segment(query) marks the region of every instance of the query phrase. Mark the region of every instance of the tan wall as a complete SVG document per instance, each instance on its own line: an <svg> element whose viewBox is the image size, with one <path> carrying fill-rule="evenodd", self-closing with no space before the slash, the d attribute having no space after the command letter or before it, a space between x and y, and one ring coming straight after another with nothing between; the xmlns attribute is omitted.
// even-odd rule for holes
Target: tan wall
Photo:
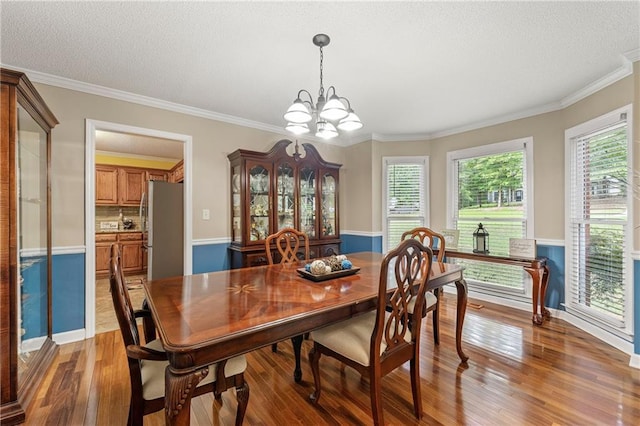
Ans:
<svg viewBox="0 0 640 426"><path fill-rule="evenodd" d="M230 235L229 212L229 179L227 154L239 148L263 151L270 149L274 143L288 136L207 119L145 106L42 84L36 84L37 90L61 123L54 128L52 135L52 175L53 247L82 245L84 241L85 141L85 118L181 134L191 135L193 139L193 239L224 238ZM342 148L323 144L314 144L325 160L342 163ZM201 211L204 207L210 210L212 220L206 221L201 219Z"/></svg>
<svg viewBox="0 0 640 426"><path fill-rule="evenodd" d="M436 229L444 229L447 223L446 210L446 184L447 152L526 137L533 137L534 189L534 234L537 239L564 240L564 133L566 129L633 102L635 97L637 106L640 99L638 92L639 68L637 62L635 75L626 78L564 109L527 118L427 141L405 142L365 142L349 149L355 155L349 155L347 168L360 170L361 167L371 167L371 201L363 199L366 182L352 182L347 188L348 205L353 208L346 211L347 224L346 229L378 232L382 230L381 182L382 158L386 156L397 156L428 155L430 167L430 226ZM371 206L375 212L371 218L371 229L365 229L365 218L354 210L360 205ZM362 158L371 144L371 161ZM637 130L639 108L635 108ZM635 223L640 223L637 212ZM638 129L634 139L638 141ZM640 155L636 155L636 167ZM358 177L364 179L367 172Z"/></svg>

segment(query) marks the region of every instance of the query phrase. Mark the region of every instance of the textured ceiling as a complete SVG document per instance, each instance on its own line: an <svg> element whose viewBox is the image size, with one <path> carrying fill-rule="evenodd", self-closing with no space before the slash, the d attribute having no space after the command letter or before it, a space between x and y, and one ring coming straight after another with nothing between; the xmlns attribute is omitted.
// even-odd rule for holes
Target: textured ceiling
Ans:
<svg viewBox="0 0 640 426"><path fill-rule="evenodd" d="M640 47L640 2L181 2L1 2L1 62L4 66L33 71L153 98L213 113L233 121L278 130L285 126L282 115L302 87L316 95L319 87L319 52L310 39L320 31L331 36L331 44L324 49L324 87L334 85L339 95L347 97L365 125L356 135L343 138L345 143L373 138L383 140L427 138L559 108L585 88L628 67Z"/></svg>

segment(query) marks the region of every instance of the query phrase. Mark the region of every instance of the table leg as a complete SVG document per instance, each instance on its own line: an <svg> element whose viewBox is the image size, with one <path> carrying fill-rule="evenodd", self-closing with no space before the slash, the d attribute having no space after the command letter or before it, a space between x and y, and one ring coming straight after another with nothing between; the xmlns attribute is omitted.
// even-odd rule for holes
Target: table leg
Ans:
<svg viewBox="0 0 640 426"><path fill-rule="evenodd" d="M467 294L468 292L466 280L462 279L455 282L457 293L457 308L456 331L456 346L458 354L462 362L466 363L469 357L462 351L462 333L467 304Z"/></svg>
<svg viewBox="0 0 640 426"><path fill-rule="evenodd" d="M540 296L540 308L542 316L546 320L550 320L551 315L549 310L545 307L546 293L548 283L550 276L550 272L549 268L545 264L543 273L542 282Z"/></svg>
<svg viewBox="0 0 640 426"><path fill-rule="evenodd" d="M541 325L543 322L544 302L544 291L546 291L546 286L543 286L543 279L545 271L543 268L539 268L525 267L524 270L527 271L532 278L532 305L533 311L532 322L536 325ZM547 274L547 281L548 279L548 272Z"/></svg>
<svg viewBox="0 0 640 426"><path fill-rule="evenodd" d="M301 348L303 340L303 335L292 337L291 340L293 347L295 360L294 379L295 383L300 383L302 379L301 362Z"/></svg>
<svg viewBox="0 0 640 426"><path fill-rule="evenodd" d="M190 425L190 406L193 393L199 382L206 377L209 371L208 367L185 374L177 374L172 371L168 365L165 371L165 425L173 425L186 426Z"/></svg>

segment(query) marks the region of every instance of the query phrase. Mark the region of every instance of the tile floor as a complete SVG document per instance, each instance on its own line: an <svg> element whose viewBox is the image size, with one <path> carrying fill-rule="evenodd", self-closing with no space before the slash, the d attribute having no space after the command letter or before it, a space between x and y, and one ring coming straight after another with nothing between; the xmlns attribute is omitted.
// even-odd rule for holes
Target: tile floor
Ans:
<svg viewBox="0 0 640 426"><path fill-rule="evenodd" d="M118 329L119 327L115 313L109 287L109 278L96 279L96 321L95 330L96 334ZM129 294L134 309L140 308L145 297L145 293L142 287L142 280L147 278L143 275L132 275L125 278L128 284Z"/></svg>

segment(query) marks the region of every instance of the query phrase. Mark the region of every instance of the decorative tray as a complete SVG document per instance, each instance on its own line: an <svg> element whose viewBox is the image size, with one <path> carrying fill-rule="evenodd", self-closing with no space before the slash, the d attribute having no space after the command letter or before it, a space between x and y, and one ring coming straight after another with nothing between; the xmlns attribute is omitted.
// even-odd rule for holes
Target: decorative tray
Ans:
<svg viewBox="0 0 640 426"><path fill-rule="evenodd" d="M310 280L317 282L333 279L337 278L356 274L361 269L358 267L353 267L349 269L340 270L320 275L316 275L309 272L304 269L306 268L298 268L297 271L301 276Z"/></svg>

